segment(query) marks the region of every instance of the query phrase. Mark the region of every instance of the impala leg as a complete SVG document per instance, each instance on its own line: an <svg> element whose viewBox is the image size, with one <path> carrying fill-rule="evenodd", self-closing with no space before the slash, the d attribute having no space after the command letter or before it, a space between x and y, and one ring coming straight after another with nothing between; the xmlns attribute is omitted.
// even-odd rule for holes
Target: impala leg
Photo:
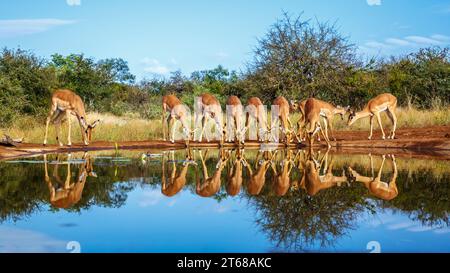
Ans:
<svg viewBox="0 0 450 273"><path fill-rule="evenodd" d="M170 118L168 130L171 130L170 142L173 143L174 143L175 127L175 118L171 116Z"/></svg>
<svg viewBox="0 0 450 273"><path fill-rule="evenodd" d="M317 141L320 142L321 142L320 135L321 134L317 134ZM318 123L320 124L320 117Z"/></svg>
<svg viewBox="0 0 450 273"><path fill-rule="evenodd" d="M63 144L60 139L61 127L61 121L59 120L57 121L56 121L55 125L56 135L56 139L59 146L62 147L63 145Z"/></svg>
<svg viewBox="0 0 450 273"><path fill-rule="evenodd" d="M370 131L368 139L371 140L373 133L373 117L375 116L371 115L370 118Z"/></svg>
<svg viewBox="0 0 450 273"><path fill-rule="evenodd" d="M395 135L396 126L397 124L397 119L393 110L388 108L388 110L386 112L388 116L391 121L393 126L391 132L388 137L388 139L394 139Z"/></svg>
<svg viewBox="0 0 450 273"><path fill-rule="evenodd" d="M382 133L382 139L385 139L385 135L382 125L381 116L380 118L380 114L379 111L376 115L378 123Z"/></svg>
<svg viewBox="0 0 450 273"><path fill-rule="evenodd" d="M394 139L395 137L395 133L397 125L397 118L395 112L392 110L390 110L390 112L393 118L393 127L392 132L391 139Z"/></svg>
<svg viewBox="0 0 450 273"><path fill-rule="evenodd" d="M201 121L201 132L199 138L199 142L203 141L202 140L205 128L206 120L206 116L204 113Z"/></svg>
<svg viewBox="0 0 450 273"><path fill-rule="evenodd" d="M162 193L166 188L166 169L165 165L166 161L165 163L166 154L163 154L162 159L162 174L161 178L162 186Z"/></svg>
<svg viewBox="0 0 450 273"><path fill-rule="evenodd" d="M249 132L249 129L248 131L249 125L249 114L250 113L246 112L245 120L245 124L246 132ZM246 134L244 137L244 141L246 138ZM250 133L249 133L249 137L250 137Z"/></svg>
<svg viewBox="0 0 450 273"><path fill-rule="evenodd" d="M332 147L330 143L330 141L326 132L326 128L327 128L325 124L325 134L322 128L320 130L321 133L325 139L325 140L329 149L330 148ZM325 123L326 125L326 122Z"/></svg>
<svg viewBox="0 0 450 273"><path fill-rule="evenodd" d="M56 110L56 106L52 106L46 120L46 126L45 130L44 143L42 144L46 145L47 144L48 132L48 128L51 120Z"/></svg>
<svg viewBox="0 0 450 273"><path fill-rule="evenodd" d="M331 138L333 141L337 141L336 140L333 130L333 126L331 121L331 117L330 119L328 118L327 117L326 121L328 124L328 126Z"/></svg>
<svg viewBox="0 0 450 273"><path fill-rule="evenodd" d="M329 139L328 132L328 120L327 118L323 118L324 127L323 129L325 130L321 130L322 134L323 135L325 139Z"/></svg>
<svg viewBox="0 0 450 273"><path fill-rule="evenodd" d="M234 122L235 128L235 135L234 135L236 143L238 143L238 146L241 141L241 131L240 133L241 128L239 128L238 118L236 117L234 118L235 124ZM239 134L239 139L238 137Z"/></svg>
<svg viewBox="0 0 450 273"><path fill-rule="evenodd" d="M71 154L68 155L67 164L67 174L64 186L64 189L68 190L69 188L70 190L71 171L71 166L70 162L71 158Z"/></svg>
<svg viewBox="0 0 450 273"><path fill-rule="evenodd" d="M68 140L67 145L70 146L71 146L71 115L69 111L67 111L66 114L68 125Z"/></svg>
<svg viewBox="0 0 450 273"><path fill-rule="evenodd" d="M161 115L162 119L161 118L162 122L162 126L163 140L165 141L167 140L166 135L166 121L164 108L163 106L163 111Z"/></svg>
<svg viewBox="0 0 450 273"><path fill-rule="evenodd" d="M87 136L85 129L79 119L79 123L81 131L82 140L84 144L84 145L88 145L88 141Z"/></svg>
<svg viewBox="0 0 450 273"><path fill-rule="evenodd" d="M378 172L377 176L375 180L378 181L380 181L383 167L385 162L385 157L386 159L385 155L382 155L382 162Z"/></svg>

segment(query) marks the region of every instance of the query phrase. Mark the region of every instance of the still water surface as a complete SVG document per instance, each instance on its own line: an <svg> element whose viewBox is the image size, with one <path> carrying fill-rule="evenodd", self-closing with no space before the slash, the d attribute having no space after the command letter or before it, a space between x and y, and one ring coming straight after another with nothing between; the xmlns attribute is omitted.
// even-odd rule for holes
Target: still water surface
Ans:
<svg viewBox="0 0 450 273"><path fill-rule="evenodd" d="M68 252L72 250L84 252L291 252L295 251L322 252L370 252L373 247L382 252L450 252L450 161L396 158L392 155L346 155L323 151L310 154L300 150L266 152L254 150L212 150L137 152L133 151L57 154L0 162L0 252Z"/></svg>

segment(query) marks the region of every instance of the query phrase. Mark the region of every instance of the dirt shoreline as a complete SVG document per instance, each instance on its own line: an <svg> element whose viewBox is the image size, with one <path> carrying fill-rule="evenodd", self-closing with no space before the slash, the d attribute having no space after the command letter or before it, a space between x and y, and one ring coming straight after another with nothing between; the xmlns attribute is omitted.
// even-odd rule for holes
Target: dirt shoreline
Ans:
<svg viewBox="0 0 450 273"><path fill-rule="evenodd" d="M370 153L375 154L394 154L399 157L450 160L450 126L434 126L422 128L409 128L397 130L397 138L393 140L381 140L381 131L375 131L372 141L367 139L368 131L336 131L335 135L337 140L332 142L333 150L339 153L360 154ZM114 150L115 149L127 150L172 149L182 149L186 147L183 141L174 143L158 140L144 141L106 142L100 141L94 142L87 146L78 144L60 147L56 145L47 145L27 143L20 144L16 147L10 147L0 146L0 160L31 156L48 153L61 153L83 151ZM203 143L191 142L191 147L196 148L218 148L218 142ZM245 149L258 149L262 144L254 141L249 141L245 143ZM325 148L325 142L323 141L314 145L315 148ZM305 147L305 144L291 144L290 148ZM234 143L226 143L225 147L234 148ZM270 147L284 147L283 144L275 144Z"/></svg>

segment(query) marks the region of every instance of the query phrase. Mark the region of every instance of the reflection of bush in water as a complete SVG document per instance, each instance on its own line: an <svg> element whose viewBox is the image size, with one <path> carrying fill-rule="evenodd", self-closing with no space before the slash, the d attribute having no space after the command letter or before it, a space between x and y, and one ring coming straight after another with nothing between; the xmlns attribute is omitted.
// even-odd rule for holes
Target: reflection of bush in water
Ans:
<svg viewBox="0 0 450 273"><path fill-rule="evenodd" d="M49 192L44 180L44 164L6 164L0 164L0 172L2 175L0 182L0 223L10 219L16 221L31 214L49 204ZM115 181L121 181L114 175L115 169L110 167L102 167L94 165L94 169L97 173L98 177L94 178L89 177L83 192L81 200L67 211L75 211L79 212L92 206L113 207L119 207L123 205L127 198L127 193L135 187L136 183L124 182L112 182ZM78 175L78 166L73 164L72 171L72 182L74 182ZM129 165L127 168L123 168L120 173L122 177L128 177L131 175L128 171L134 171L134 169L129 170ZM66 166L60 165L60 173L65 175L66 170ZM59 209L51 207L52 212ZM49 177L53 178L51 172ZM61 176L63 180L66 177ZM50 164L51 168L55 167Z"/></svg>
<svg viewBox="0 0 450 273"><path fill-rule="evenodd" d="M41 207L42 204L48 202L48 191L43 179L44 169L43 165L35 165L31 167L29 165L17 164L0 164L0 172L2 175L0 181L0 222L10 219L16 221L23 217L28 216ZM37 183L34 181L42 181L42 183Z"/></svg>
<svg viewBox="0 0 450 273"><path fill-rule="evenodd" d="M417 170L413 172L403 171L399 172L397 186L400 194L390 202L383 202L381 206L400 211L407 214L413 221L419 221L424 225L432 227L441 227L450 226L449 214L450 208L450 173L443 174L441 177L434 176L432 170Z"/></svg>
<svg viewBox="0 0 450 273"><path fill-rule="evenodd" d="M369 209L373 211L373 207L364 197L364 189L361 187L337 187L325 190L312 197L308 196L304 191L290 191L283 197L277 197L266 191L262 195L250 197L250 202L256 209L257 213L256 222L277 246L296 251L304 250L318 243L321 247L332 246L336 239L346 234L346 230L350 229L354 229L356 217L365 209Z"/></svg>

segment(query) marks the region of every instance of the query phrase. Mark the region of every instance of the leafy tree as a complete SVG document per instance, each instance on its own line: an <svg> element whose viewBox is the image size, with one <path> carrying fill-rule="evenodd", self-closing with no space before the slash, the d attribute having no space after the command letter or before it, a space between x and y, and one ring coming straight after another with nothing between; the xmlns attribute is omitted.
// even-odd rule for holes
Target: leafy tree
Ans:
<svg viewBox="0 0 450 273"><path fill-rule="evenodd" d="M256 94L260 94L265 100L271 100L280 94L292 98L320 97L324 99L336 101L336 98L344 96L346 92L345 80L351 69L359 65L356 59L354 45L350 44L347 38L338 33L336 26L328 23L314 22L307 20L302 20L301 15L297 17L292 17L285 12L283 17L275 22L270 28L264 37L258 40L258 43L254 50L254 58L248 63L246 76L249 84L250 91Z"/></svg>

